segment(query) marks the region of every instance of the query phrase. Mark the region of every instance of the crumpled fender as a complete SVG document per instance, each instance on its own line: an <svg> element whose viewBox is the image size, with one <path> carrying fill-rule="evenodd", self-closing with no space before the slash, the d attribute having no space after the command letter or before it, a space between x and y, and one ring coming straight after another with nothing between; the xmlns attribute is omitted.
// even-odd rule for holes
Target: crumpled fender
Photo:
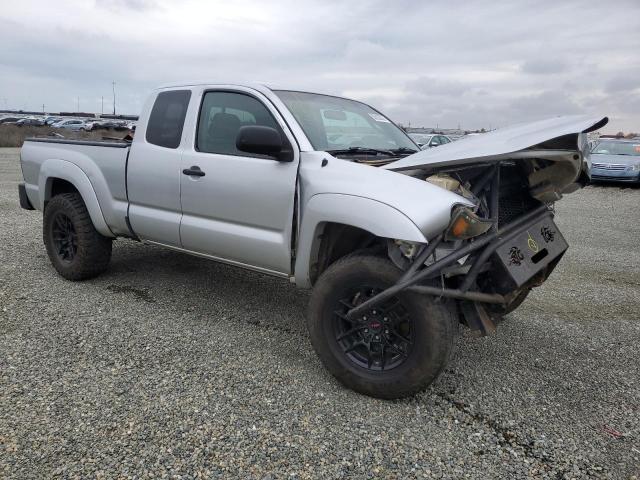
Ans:
<svg viewBox="0 0 640 480"><path fill-rule="evenodd" d="M295 266L295 280L297 285L304 288L311 287L310 274L311 264L316 257L321 235L325 224L330 222L348 225L362 229L380 237L398 239L422 243L426 243L427 239L413 221L398 209L379 201L359 196L334 193L325 193L312 196L303 208L303 218L300 230L301 234L297 247L297 254Z"/></svg>
<svg viewBox="0 0 640 480"><path fill-rule="evenodd" d="M38 198L38 209L44 211L45 202L50 199L53 179L57 178L65 180L73 184L80 194L86 206L93 224L97 231L105 236L112 237L116 236L111 231L105 220L93 187L87 175L76 165L68 161L57 159L48 159L41 165L38 178L38 191L45 193Z"/></svg>

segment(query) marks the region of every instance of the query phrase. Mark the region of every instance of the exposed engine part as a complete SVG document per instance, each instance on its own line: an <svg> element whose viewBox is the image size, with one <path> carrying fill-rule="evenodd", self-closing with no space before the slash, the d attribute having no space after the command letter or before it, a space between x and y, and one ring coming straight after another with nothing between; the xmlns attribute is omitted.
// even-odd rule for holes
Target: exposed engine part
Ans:
<svg viewBox="0 0 640 480"><path fill-rule="evenodd" d="M479 201L477 197L472 193L469 182L462 183L461 181L452 177L446 173L440 173L426 177L426 181L441 188L454 192L470 200L476 205L478 205Z"/></svg>
<svg viewBox="0 0 640 480"><path fill-rule="evenodd" d="M417 254L420 246L420 244L399 240L390 240L388 243L388 252L389 256L396 266L397 266L403 270L405 270Z"/></svg>
<svg viewBox="0 0 640 480"><path fill-rule="evenodd" d="M394 240L394 242L397 246L402 255L408 259L412 259L416 254L418 250L419 245L417 243L400 240Z"/></svg>
<svg viewBox="0 0 640 480"><path fill-rule="evenodd" d="M557 162L549 166L533 171L528 178L531 195L535 198L545 203L550 203L559 200L562 196L562 191L576 179L578 173L575 169L574 165L568 162Z"/></svg>
<svg viewBox="0 0 640 480"><path fill-rule="evenodd" d="M457 180L445 173L438 174L432 175L426 178L426 181L447 190L454 192L461 186L461 182Z"/></svg>

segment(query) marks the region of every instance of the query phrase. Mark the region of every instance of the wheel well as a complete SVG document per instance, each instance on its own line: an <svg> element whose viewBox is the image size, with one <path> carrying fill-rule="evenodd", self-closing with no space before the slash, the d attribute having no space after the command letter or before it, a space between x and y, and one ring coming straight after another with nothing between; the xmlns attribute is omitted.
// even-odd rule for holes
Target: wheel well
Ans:
<svg viewBox="0 0 640 480"><path fill-rule="evenodd" d="M49 195L46 196L45 205L52 198L57 195L65 193L78 193L77 188L69 181L58 178L49 179L50 183L49 190Z"/></svg>
<svg viewBox="0 0 640 480"><path fill-rule="evenodd" d="M325 223L319 238L320 240L315 259L310 268L310 280L313 285L319 276L332 264L339 259L355 251L365 249L375 249L379 247L385 248L385 239L377 236L366 230L352 226L338 223Z"/></svg>

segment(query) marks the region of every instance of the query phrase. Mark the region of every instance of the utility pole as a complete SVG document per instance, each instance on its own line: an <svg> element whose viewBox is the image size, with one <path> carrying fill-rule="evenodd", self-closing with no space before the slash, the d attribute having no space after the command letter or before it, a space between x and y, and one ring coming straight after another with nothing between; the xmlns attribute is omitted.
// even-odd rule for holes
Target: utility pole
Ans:
<svg viewBox="0 0 640 480"><path fill-rule="evenodd" d="M77 111L79 114L80 110L80 100L78 95L77 100Z"/></svg>
<svg viewBox="0 0 640 480"><path fill-rule="evenodd" d="M101 115L105 114L104 113L104 96L102 96L101 99Z"/></svg>
<svg viewBox="0 0 640 480"><path fill-rule="evenodd" d="M113 94L113 114L115 117L116 113L116 104L115 87L115 81L112 82Z"/></svg>
<svg viewBox="0 0 640 480"><path fill-rule="evenodd" d="M45 113L45 104L42 104L42 112Z"/></svg>

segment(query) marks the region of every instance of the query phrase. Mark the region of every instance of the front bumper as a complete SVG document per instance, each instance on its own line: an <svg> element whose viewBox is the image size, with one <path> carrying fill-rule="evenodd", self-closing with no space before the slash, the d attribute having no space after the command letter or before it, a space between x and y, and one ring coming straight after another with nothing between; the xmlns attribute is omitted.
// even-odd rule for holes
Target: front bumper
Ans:
<svg viewBox="0 0 640 480"><path fill-rule="evenodd" d="M433 247L438 244L442 236L437 238L417 256L412 265L397 283L350 310L347 314L349 318L353 318L391 298L398 292L407 289L424 294L487 303L506 304L510 300L502 294L470 290L480 272L491 256L506 245L509 249L506 253L506 263L511 259L510 247L533 239L539 251L546 244L547 254L536 256L537 251L527 257L527 267L519 274L509 271L505 277L508 281L503 290L511 291L524 283L546 266L550 265L566 251L566 243L552 221L553 215L546 205L542 205L525 214L496 231L488 232L427 266L419 269L433 252ZM469 270L459 288L453 289L419 284L424 280L441 275L443 269L453 264L462 258L477 252ZM544 237L551 233L556 241L552 247Z"/></svg>
<svg viewBox="0 0 640 480"><path fill-rule="evenodd" d="M511 293L529 282L541 272L557 263L568 248L567 243L555 224L551 215L547 215L497 247L492 257L494 268L493 273L495 290L500 293L505 294Z"/></svg>
<svg viewBox="0 0 640 480"><path fill-rule="evenodd" d="M631 170L613 170L597 168L592 168L590 172L590 177L592 181L601 181L624 182L640 182L640 172Z"/></svg>

